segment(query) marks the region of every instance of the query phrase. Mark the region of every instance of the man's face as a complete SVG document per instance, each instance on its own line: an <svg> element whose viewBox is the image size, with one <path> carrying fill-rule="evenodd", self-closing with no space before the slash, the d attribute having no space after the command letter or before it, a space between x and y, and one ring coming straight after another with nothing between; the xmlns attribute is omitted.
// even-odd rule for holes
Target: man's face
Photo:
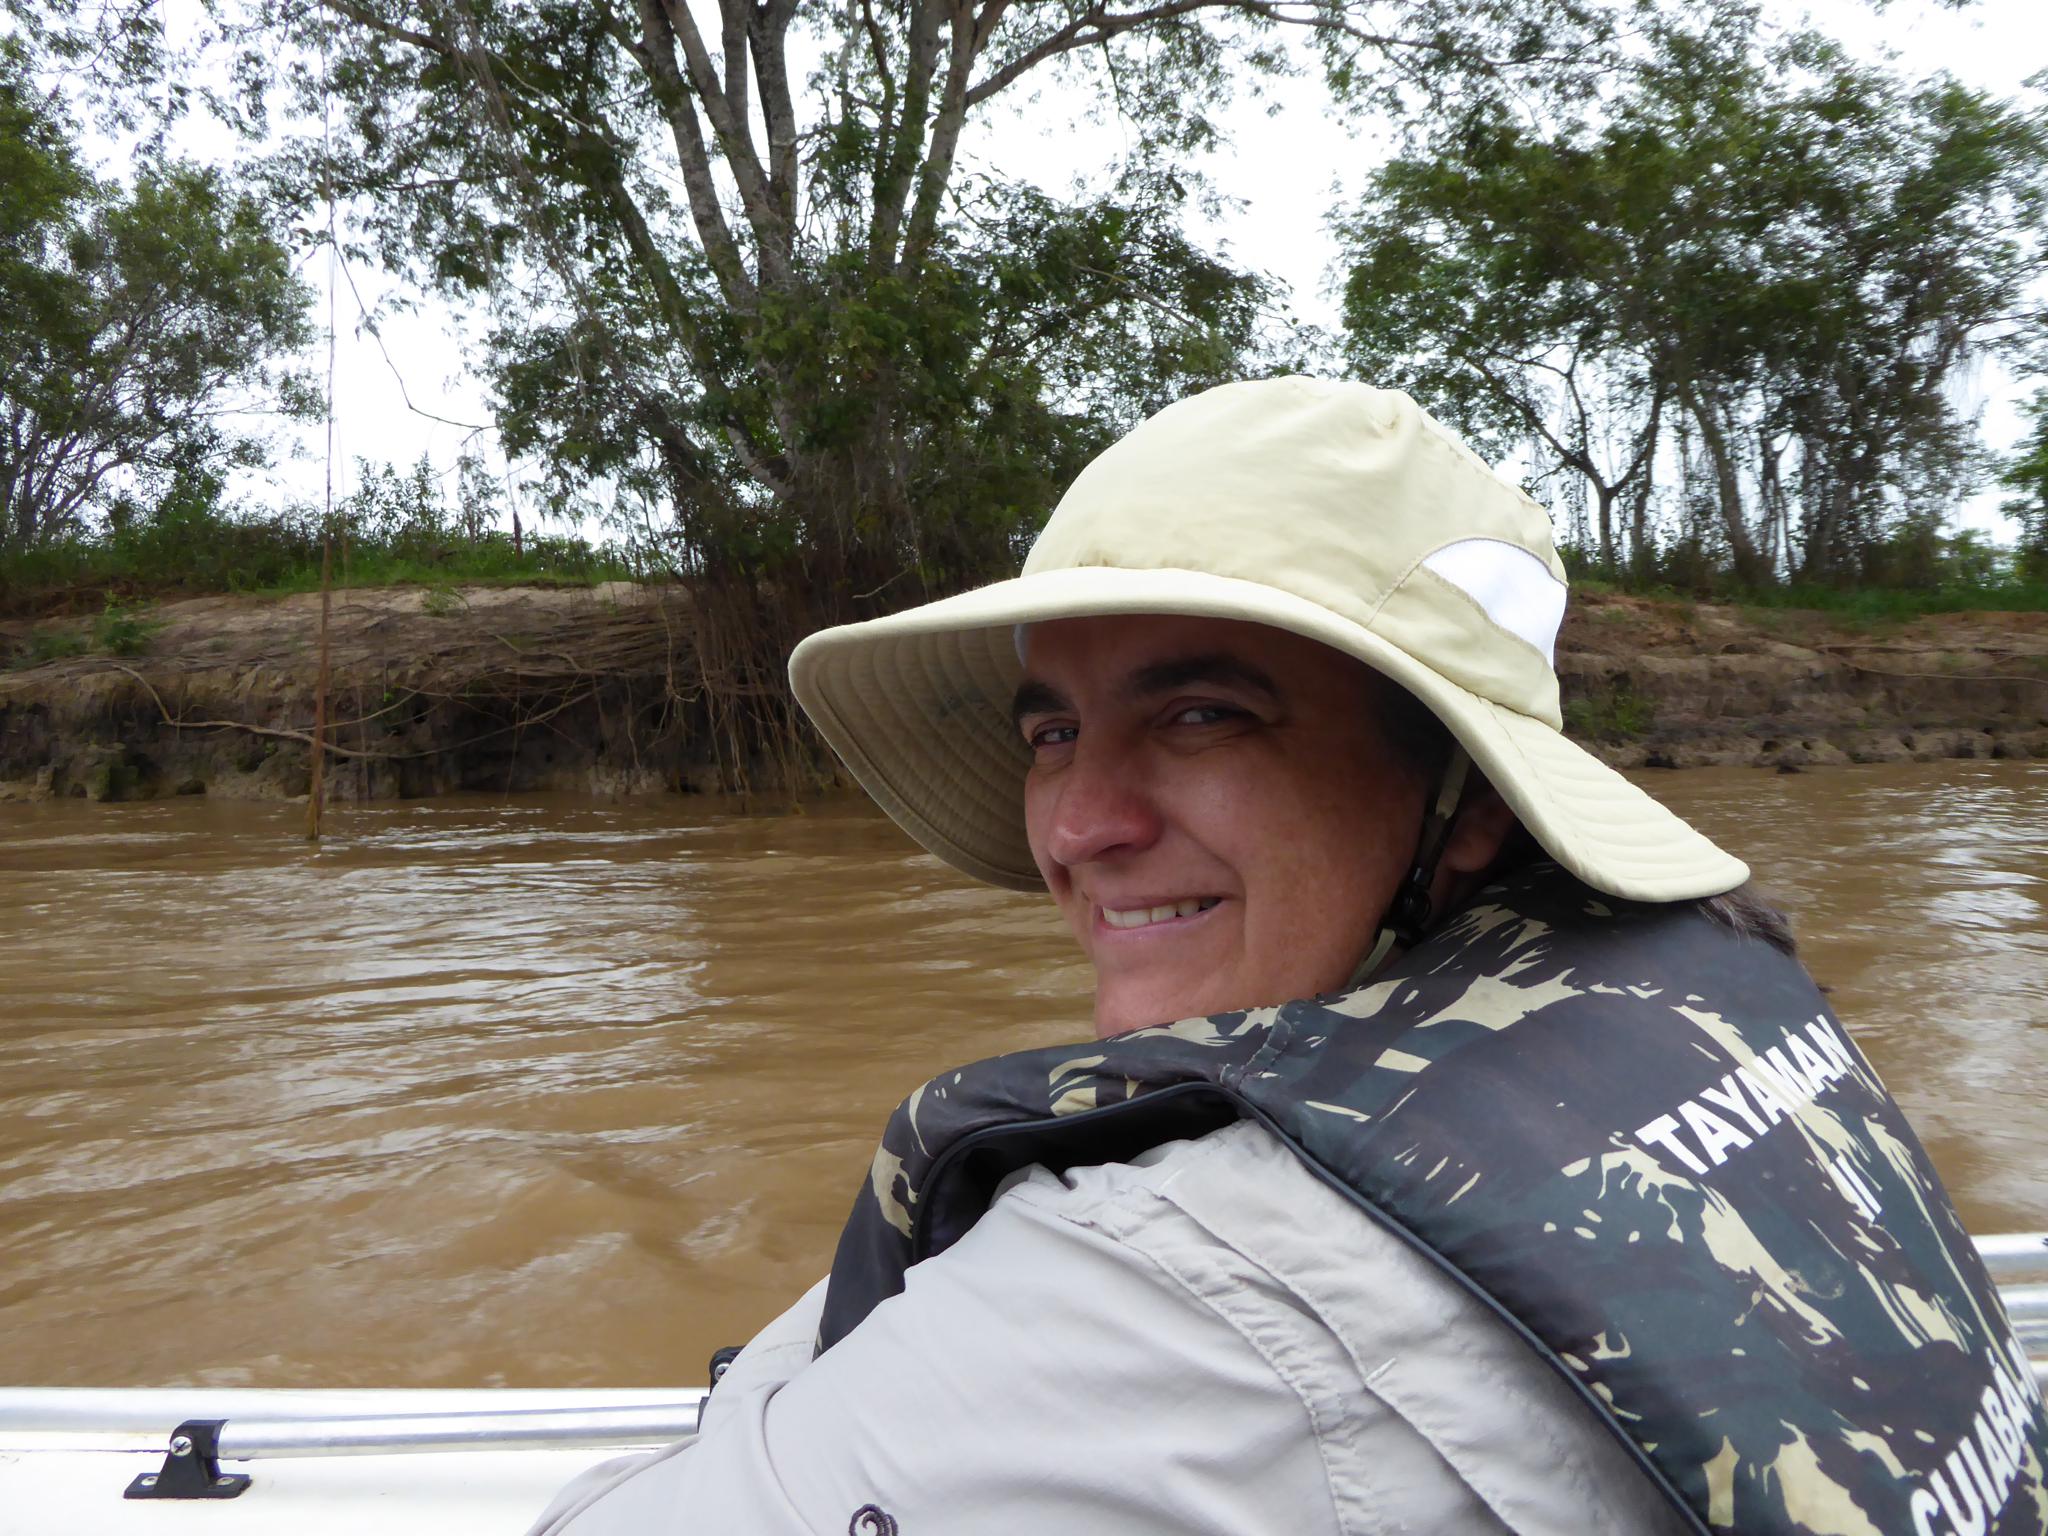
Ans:
<svg viewBox="0 0 2048 1536"><path fill-rule="evenodd" d="M1381 681L1363 664L1300 636L1243 622L1164 616L1121 616L1044 622L1028 631L1025 676L1017 695L1017 723L1034 756L1025 789L1026 828L1036 863L1096 972L1095 1020L1098 1036L1195 1015L1282 1002L1342 986L1365 951L1414 854L1427 788L1381 732Z"/></svg>

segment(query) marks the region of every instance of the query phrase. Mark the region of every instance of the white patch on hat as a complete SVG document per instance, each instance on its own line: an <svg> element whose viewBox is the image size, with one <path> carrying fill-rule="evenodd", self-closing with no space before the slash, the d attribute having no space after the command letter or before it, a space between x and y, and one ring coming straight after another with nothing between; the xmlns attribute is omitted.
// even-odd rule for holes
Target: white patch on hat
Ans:
<svg viewBox="0 0 2048 1536"><path fill-rule="evenodd" d="M1519 545L1493 538L1472 538L1451 543L1425 557L1424 566L1462 591L1480 605L1493 622L1528 642L1554 664L1554 646L1565 608L1567 589L1541 558Z"/></svg>

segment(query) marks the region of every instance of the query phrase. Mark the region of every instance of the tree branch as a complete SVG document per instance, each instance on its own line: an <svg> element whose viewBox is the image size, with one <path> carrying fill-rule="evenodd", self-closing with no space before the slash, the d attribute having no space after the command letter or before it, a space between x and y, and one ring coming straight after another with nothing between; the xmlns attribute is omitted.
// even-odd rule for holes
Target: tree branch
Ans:
<svg viewBox="0 0 2048 1536"><path fill-rule="evenodd" d="M969 77L984 36L968 0L953 0L950 52L938 111L919 178L900 266L911 277L919 275L936 230L945 194L951 179L959 139L966 120Z"/></svg>
<svg viewBox="0 0 2048 1536"><path fill-rule="evenodd" d="M793 234L797 218L799 179L797 116L790 86L786 43L788 28L795 14L796 0L771 0L751 9L749 35L769 150L769 183L785 230Z"/></svg>
<svg viewBox="0 0 2048 1536"><path fill-rule="evenodd" d="M1569 60L1568 54L1515 58L1498 57L1458 45L1448 35L1410 36L1372 31L1344 18L1340 9L1310 0L1164 0L1136 10L1117 12L1105 5L1094 5L969 89L967 106L978 106L1051 58L1081 48L1102 43L1139 27L1205 10L1230 11L1254 20L1339 35L1389 56L1405 53L1432 54L1493 71Z"/></svg>
<svg viewBox="0 0 2048 1536"><path fill-rule="evenodd" d="M721 208L707 145L675 56L676 38L662 0L638 0L642 35L636 39L620 29L615 33L623 48L642 65L657 103L669 125L678 158L692 218L707 259L728 300L736 308L752 310L757 294Z"/></svg>
<svg viewBox="0 0 2048 1536"><path fill-rule="evenodd" d="M728 96L686 0L653 0L680 46L689 82L710 123L722 155L739 191L742 207L756 236L764 279L778 284L786 273L785 255L787 235L768 189L767 180L753 145L746 119L734 117Z"/></svg>
<svg viewBox="0 0 2048 1536"><path fill-rule="evenodd" d="M913 196L913 179L918 175L933 81L940 53L940 14L943 7L964 4L966 0L911 0L910 26L904 69L900 114L877 177L870 255L878 270L897 267L905 211Z"/></svg>
<svg viewBox="0 0 2048 1536"><path fill-rule="evenodd" d="M401 42L445 58L453 56L454 48L448 41L389 22L366 7L349 0L318 0L322 7L392 41Z"/></svg>
<svg viewBox="0 0 2048 1536"><path fill-rule="evenodd" d="M748 46L749 14L753 8L751 0L719 0L724 80L724 98L727 114L743 133L749 131L751 69Z"/></svg>
<svg viewBox="0 0 2048 1536"><path fill-rule="evenodd" d="M979 105L1054 57L1084 47L1095 45L1144 25L1204 10L1234 10L1259 16L1278 9L1254 0L1167 0L1163 3L1116 15L1105 6L1093 6L965 91L965 105L971 108Z"/></svg>

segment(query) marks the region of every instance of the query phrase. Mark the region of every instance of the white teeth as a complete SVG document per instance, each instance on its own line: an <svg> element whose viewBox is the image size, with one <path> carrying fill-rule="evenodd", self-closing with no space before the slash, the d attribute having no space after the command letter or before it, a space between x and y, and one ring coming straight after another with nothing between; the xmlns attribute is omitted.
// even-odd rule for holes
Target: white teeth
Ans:
<svg viewBox="0 0 2048 1536"><path fill-rule="evenodd" d="M1191 917L1216 905L1220 898L1186 898L1172 904L1164 904L1152 907L1122 910L1102 908L1104 920L1112 927L1128 929L1146 926L1178 917L1183 918Z"/></svg>

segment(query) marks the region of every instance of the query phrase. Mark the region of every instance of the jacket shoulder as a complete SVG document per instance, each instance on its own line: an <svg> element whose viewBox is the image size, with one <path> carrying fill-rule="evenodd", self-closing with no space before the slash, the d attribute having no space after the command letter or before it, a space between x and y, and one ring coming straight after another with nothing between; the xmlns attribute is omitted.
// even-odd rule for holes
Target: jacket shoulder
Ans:
<svg viewBox="0 0 2048 1536"><path fill-rule="evenodd" d="M1430 1263L1367 1219L1261 1125L1244 1121L1116 1163L1025 1170L1010 1180L991 1215L1008 1202L1097 1233L1214 1311L1297 1392L1316 1432L1344 1529L1408 1528L1537 1533L1660 1533L1684 1528L1586 1405L1507 1327ZM1191 1381L1184 1411L1197 1412L1206 1395Z"/></svg>

